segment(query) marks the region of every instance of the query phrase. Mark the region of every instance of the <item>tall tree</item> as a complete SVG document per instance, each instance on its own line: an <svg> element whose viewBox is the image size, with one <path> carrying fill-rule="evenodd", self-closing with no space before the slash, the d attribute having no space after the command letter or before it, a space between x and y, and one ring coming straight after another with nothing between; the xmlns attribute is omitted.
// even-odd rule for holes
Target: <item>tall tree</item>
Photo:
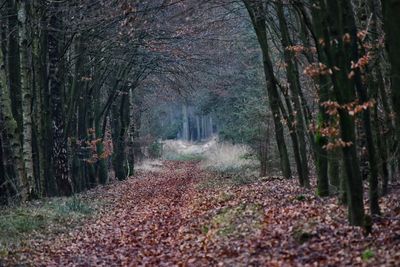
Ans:
<svg viewBox="0 0 400 267"><path fill-rule="evenodd" d="M400 78L400 53L399 49L400 45L400 26L399 28L400 22L400 0L381 0L382 4L384 21L384 26L386 34L386 46L389 56L389 61L391 65L391 88L393 104L393 108L395 113L396 129L397 143L400 142ZM397 155L397 159L399 160L399 155Z"/></svg>
<svg viewBox="0 0 400 267"><path fill-rule="evenodd" d="M327 66L332 70L332 79L333 87L337 102L342 107L352 103L356 100L355 85L353 80L348 77L351 72L352 51L350 30L350 17L355 15L353 15L351 3L345 0L335 1L331 1L319 0L318 6L313 8L319 8L326 21L324 35L320 37L320 42L323 42L327 57ZM340 125L343 151L344 163L346 171L349 214L349 220L351 224L362 226L364 222L364 214L363 191L362 181L356 147L355 118L343 107L338 109Z"/></svg>
<svg viewBox="0 0 400 267"><path fill-rule="evenodd" d="M288 86L292 96L290 100L293 102L294 108L295 119L292 123L294 128L295 133L299 143L300 163L299 163L301 167L298 174L300 179L300 185L308 187L310 186L307 154L306 139L307 134L305 128L305 120L303 114L303 109L300 101L301 89L300 81L299 81L297 64L290 51L290 46L292 45L288 25L286 19L283 3L279 1L276 6L281 35L281 43L283 47L284 59L286 70L287 81L289 85Z"/></svg>
<svg viewBox="0 0 400 267"><path fill-rule="evenodd" d="M270 107L273 115L273 119L275 127L275 136L279 152L282 172L284 177L289 178L292 176L288 154L284 133L284 129L281 118L280 107L282 105L279 94L277 82L275 75L271 58L266 29L265 12L264 4L260 1L256 0L243 0L250 17L259 42L260 47L262 51L263 59L264 71L269 100Z"/></svg>
<svg viewBox="0 0 400 267"><path fill-rule="evenodd" d="M54 174L57 184L59 194L68 196L72 194L72 186L69 175L68 154L67 138L65 134L65 121L62 88L62 74L61 63L62 57L60 44L62 40L61 29L62 31L62 20L63 18L59 2L51 2L49 7L50 13L49 21L48 42L49 73L48 77L49 81L49 87L51 98L52 114L52 127L53 137L52 152L54 168Z"/></svg>
<svg viewBox="0 0 400 267"><path fill-rule="evenodd" d="M27 12L27 1L23 0L18 1L19 9L18 7L19 36L20 68L22 107L22 120L23 124L22 128L23 144L23 157L26 180L26 187L30 196L34 196L36 194L35 190L34 171L33 167L32 148L32 93L31 82L32 80L29 62L29 37L28 26L29 24Z"/></svg>

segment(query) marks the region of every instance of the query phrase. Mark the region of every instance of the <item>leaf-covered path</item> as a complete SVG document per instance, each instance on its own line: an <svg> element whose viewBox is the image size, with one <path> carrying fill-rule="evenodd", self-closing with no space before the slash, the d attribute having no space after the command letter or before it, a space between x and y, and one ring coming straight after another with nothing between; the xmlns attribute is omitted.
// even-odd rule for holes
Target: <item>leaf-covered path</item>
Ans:
<svg viewBox="0 0 400 267"><path fill-rule="evenodd" d="M163 172L155 173L148 173L138 178L114 185L101 193L104 198L112 199L111 205L103 210L103 214L96 220L88 222L79 230L42 243L37 243L36 249L28 252L35 253L34 263L50 266L76 265L81 266L133 266L150 264L151 265L178 263L184 259L179 250L182 241L179 237L181 225L187 224L188 219L184 216L192 195L195 173L198 179L201 172L195 163L179 163L170 162L165 164Z"/></svg>
<svg viewBox="0 0 400 267"><path fill-rule="evenodd" d="M100 197L109 203L96 218L85 222L83 226L69 233L32 241L27 248L17 253L19 262L26 261L35 266L250 266L345 266L383 265L388 266L396 266L400 261L400 218L396 211L389 211L386 206L393 207L396 198L389 197L382 200L382 206L388 218L383 218L376 224L372 236L365 238L360 229L347 226L345 209L337 204L336 198L321 199L287 181L279 179L266 179L256 180L251 183L244 181L233 181L229 178L216 177L201 170L197 162L165 162L161 172L140 173L134 178L90 192L88 197Z"/></svg>

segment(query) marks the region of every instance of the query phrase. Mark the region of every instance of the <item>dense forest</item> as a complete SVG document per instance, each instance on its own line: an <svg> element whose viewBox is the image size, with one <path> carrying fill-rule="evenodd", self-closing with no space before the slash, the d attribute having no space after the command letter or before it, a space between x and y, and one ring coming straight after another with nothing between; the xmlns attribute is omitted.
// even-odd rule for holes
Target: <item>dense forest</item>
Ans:
<svg viewBox="0 0 400 267"><path fill-rule="evenodd" d="M168 145L179 140L185 144L201 146L209 141L239 147L246 147L245 159L251 159L254 164L257 178L274 177L279 184L281 180L319 199L334 199L340 207L346 209L348 226L359 226L368 236L372 231L372 225L387 217L388 210L395 212L391 220L399 221L398 191L400 164L400 0L107 0L1 0L0 5L0 204L4 210L47 199L76 196L148 175L136 167L149 160L162 160L172 172L176 160L187 167L189 172L208 172L195 164L205 158L192 157L190 161L164 156ZM395 198L394 206L388 206L385 197ZM215 160L229 156L229 150Z"/></svg>

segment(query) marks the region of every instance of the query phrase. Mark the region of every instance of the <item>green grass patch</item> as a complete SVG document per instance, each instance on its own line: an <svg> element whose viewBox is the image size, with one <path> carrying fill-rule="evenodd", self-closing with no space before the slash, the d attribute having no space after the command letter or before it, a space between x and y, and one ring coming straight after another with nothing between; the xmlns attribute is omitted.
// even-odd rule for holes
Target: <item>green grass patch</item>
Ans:
<svg viewBox="0 0 400 267"><path fill-rule="evenodd" d="M361 257L363 261L367 261L373 258L374 258L375 254L371 249L367 249L362 253Z"/></svg>
<svg viewBox="0 0 400 267"><path fill-rule="evenodd" d="M31 236L36 234L41 235L54 234L64 232L78 224L85 218L93 215L96 207L99 203L85 200L79 197L73 197L69 198L52 198L37 202L28 203L22 206L16 207L10 207L0 210L0 255L5 254L10 246L18 246Z"/></svg>
<svg viewBox="0 0 400 267"><path fill-rule="evenodd" d="M207 232L213 228L217 235L222 237L237 236L247 235L249 233L253 232L261 227L261 223L263 216L262 209L260 205L252 204L241 204L234 207L227 207L218 212L211 220L209 226L203 228L207 229Z"/></svg>

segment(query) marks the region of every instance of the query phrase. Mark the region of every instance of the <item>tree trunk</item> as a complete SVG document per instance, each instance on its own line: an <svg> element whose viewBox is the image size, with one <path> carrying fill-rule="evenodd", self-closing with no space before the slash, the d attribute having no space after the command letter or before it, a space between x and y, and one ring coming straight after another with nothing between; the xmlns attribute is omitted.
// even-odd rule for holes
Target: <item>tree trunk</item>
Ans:
<svg viewBox="0 0 400 267"><path fill-rule="evenodd" d="M8 183L6 177L6 172L4 164L3 150L3 146L2 135L0 131L0 206L2 205L6 205L8 202L8 189L7 191ZM1 119L0 121L1 123Z"/></svg>
<svg viewBox="0 0 400 267"><path fill-rule="evenodd" d="M185 100L184 103L182 105L182 137L184 141L189 141L190 136L189 131L189 119L188 110L188 106Z"/></svg>
<svg viewBox="0 0 400 267"><path fill-rule="evenodd" d="M21 153L22 147L20 140L20 135L18 129L17 123L13 116L11 100L8 86L7 81L4 57L3 53L3 49L0 49L0 100L1 110L4 122L4 130L11 145L12 159L13 164L16 170L16 179L17 187L19 191L20 197L22 201L26 201L29 197L28 192L28 188L26 188L25 177L24 165Z"/></svg>
<svg viewBox="0 0 400 267"><path fill-rule="evenodd" d="M291 172L289 159L284 134L283 123L282 125L280 110L280 99L277 87L277 82L274 73L272 61L270 57L264 14L263 15L264 10L262 2L257 1L251 2L247 0L243 0L251 18L263 56L264 73L265 75L267 90L275 127L275 135L280 157L280 161L282 173L285 178L291 178L292 174Z"/></svg>
<svg viewBox="0 0 400 267"><path fill-rule="evenodd" d="M350 4L347 0L331 1L327 1L328 5L325 6L324 0L319 0L319 7L329 22L324 25L327 29L322 37L325 45L324 47L328 57L326 64L332 71L332 77L333 87L338 103L342 106L351 103L355 101L355 88L354 81L348 79L348 75L351 71L351 46L345 37L350 31L348 17L352 14L351 10L352 8ZM362 226L364 222L364 214L363 191L362 181L356 147L355 121L354 117L350 115L348 111L344 109L339 109L339 116L341 132L341 138L347 145L343 147L343 156L347 177L349 220L352 225Z"/></svg>
<svg viewBox="0 0 400 267"><path fill-rule="evenodd" d="M10 95L12 100L12 109L14 117L17 122L19 129L22 129L22 109L23 107L21 102L22 100L21 92L20 59L19 31L18 23L17 6L17 0L7 0L8 18L8 33L7 37L8 41L7 63L8 67L8 82L10 90Z"/></svg>
<svg viewBox="0 0 400 267"><path fill-rule="evenodd" d="M316 121L316 133L313 141L315 145L316 168L317 172L317 191L319 196L329 196L329 178L328 173L329 163L328 153L324 147L328 142L328 138L321 133L321 130L329 125L330 119L326 109L323 104L329 100L331 94L328 88L330 87L331 83L330 79L324 75L319 75L317 79L318 87L318 93L319 97L318 102L319 106L318 115ZM324 34L324 20L320 9L315 0L311 10L312 20L308 19L307 14L303 7L299 6L304 17L303 20L307 20L310 28L313 28L314 34L314 40L317 50L317 54L320 61L325 62L327 61L326 56L324 53L324 48L319 41L317 37L322 37Z"/></svg>
<svg viewBox="0 0 400 267"><path fill-rule="evenodd" d="M113 141L114 147L113 164L116 177L120 180L126 179L128 173L126 153L125 149L126 147L126 142L129 125L129 97L123 96L117 102L113 104L112 112L113 130ZM125 90L122 91L125 92Z"/></svg>
<svg viewBox="0 0 400 267"><path fill-rule="evenodd" d="M287 48L291 45L291 39L290 41L289 31L284 12L283 4L280 2L276 4L281 34L281 41L284 51L284 60L286 64L286 76L288 84L288 88L291 92L291 96L290 102L292 102L294 106L294 120L291 122L293 130L299 143L300 167L301 172L299 174L301 186L310 187L308 163L307 155L306 140L307 133L305 129L305 122L300 101L300 94L301 88L297 73L298 72L295 60L293 60L291 53Z"/></svg>
<svg viewBox="0 0 400 267"><path fill-rule="evenodd" d="M196 116L196 134L197 132L196 139L197 141L201 141L201 133L200 120L200 116L198 116L200 115Z"/></svg>
<svg viewBox="0 0 400 267"><path fill-rule="evenodd" d="M376 158L376 152L371 125L371 113L369 108L368 108L362 112L362 116L363 124L366 136L368 155L369 167L370 171L369 176L369 199L371 214L376 215L380 215L379 200L379 194L378 171L378 162ZM358 34L355 18L351 5L345 4L344 9L347 9L347 18L345 18L347 21L349 29L349 33L351 37L351 51L352 59L351 57L352 62L358 62L360 58L359 53L357 34ZM358 95L360 102L360 106L372 100L368 96L367 89L362 81L361 72L359 68L354 69L355 74L354 78L355 80L355 84Z"/></svg>
<svg viewBox="0 0 400 267"><path fill-rule="evenodd" d="M19 3L18 19L19 23L19 34L20 56L20 68L22 104L22 114L23 126L22 130L23 134L23 158L26 177L25 186L28 191L29 197L36 197L35 187L34 170L33 165L32 150L32 89L30 88L31 78L31 72L29 67L28 50L28 27L27 4L26 0L21 0Z"/></svg>
<svg viewBox="0 0 400 267"><path fill-rule="evenodd" d="M59 195L63 195L68 196L72 194L72 185L69 177L67 136L65 134L65 122L62 93L62 75L60 63L61 58L60 47L61 38L60 33L62 22L62 15L59 11L60 6L58 2L52 2L50 6L51 15L49 21L48 44L49 66L49 87L51 99L52 115L53 148L52 146L54 170L54 174L57 184Z"/></svg>
<svg viewBox="0 0 400 267"><path fill-rule="evenodd" d="M386 34L386 46L389 56L389 61L391 65L391 82L393 107L395 114L396 130L397 142L397 146L399 146L400 138L400 49L399 51L400 43L400 0L382 0L383 13L384 21L384 27ZM397 156L398 161L400 161L399 157L400 155L399 153Z"/></svg>

